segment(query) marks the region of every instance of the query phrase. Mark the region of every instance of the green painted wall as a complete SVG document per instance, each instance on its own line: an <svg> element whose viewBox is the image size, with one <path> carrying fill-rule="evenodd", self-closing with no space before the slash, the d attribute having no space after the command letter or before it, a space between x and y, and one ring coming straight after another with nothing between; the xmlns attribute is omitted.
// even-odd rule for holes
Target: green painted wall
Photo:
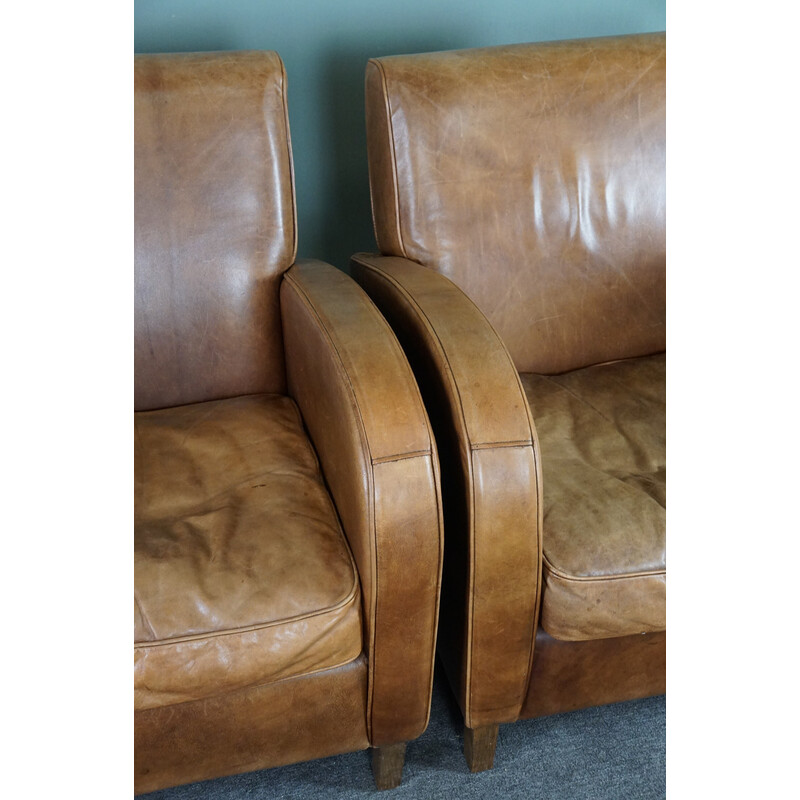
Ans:
<svg viewBox="0 0 800 800"><path fill-rule="evenodd" d="M289 113L295 165L299 237L298 256L321 258L345 269L352 252L375 249L370 210L364 123L363 79L366 60L372 56L666 30L666 0L404 0L281 0L136 0L134 8L134 45L136 53L256 49L277 50L286 65L289 87Z"/></svg>

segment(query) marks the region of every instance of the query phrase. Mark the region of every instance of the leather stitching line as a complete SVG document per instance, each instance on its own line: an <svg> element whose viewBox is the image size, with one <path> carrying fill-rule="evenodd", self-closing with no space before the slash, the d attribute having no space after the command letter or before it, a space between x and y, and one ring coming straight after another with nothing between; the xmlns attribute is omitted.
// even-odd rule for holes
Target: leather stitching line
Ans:
<svg viewBox="0 0 800 800"><path fill-rule="evenodd" d="M142 642L134 643L134 649L146 649L165 646L194 641L199 641L237 635L292 623L320 616L339 610L352 603L358 595L358 583L356 574L356 581L346 596L335 604L316 611L310 612L292 617L224 630L178 637L173 637L151 642Z"/></svg>
<svg viewBox="0 0 800 800"><path fill-rule="evenodd" d="M349 665L365 657L363 651L353 658L331 666L318 668L312 671L283 677L273 681L234 688L197 698L193 698L158 706L152 706L135 710L135 715L151 712L158 712L163 709L170 708L196 702L203 702L213 699L239 693L258 690L267 687L294 680L299 680L331 670L340 669Z"/></svg>
<svg viewBox="0 0 800 800"><path fill-rule="evenodd" d="M373 458L371 463L374 465L408 459L431 455L431 450L421 450L407 453L402 453L386 456Z"/></svg>
<svg viewBox="0 0 800 800"><path fill-rule="evenodd" d="M533 443L531 440L511 440L513 441L495 442L489 442L475 443L470 445L470 449L473 451L488 449L522 447L531 447Z"/></svg>
<svg viewBox="0 0 800 800"><path fill-rule="evenodd" d="M285 68L282 59L278 56L281 67L281 96L284 115L284 131L287 150L290 178L290 189L292 201L293 226L292 241L292 249L289 261L289 267L296 259L297 254L298 232L295 180L292 149L288 115L287 88L287 78Z"/></svg>
<svg viewBox="0 0 800 800"><path fill-rule="evenodd" d="M543 559L549 572L557 578L566 582L580 583L581 582L593 582L597 583L610 582L620 580L627 580L645 577L651 577L666 576L666 569L660 570L651 570L625 573L617 575L607 576L571 576L555 568L545 555Z"/></svg>

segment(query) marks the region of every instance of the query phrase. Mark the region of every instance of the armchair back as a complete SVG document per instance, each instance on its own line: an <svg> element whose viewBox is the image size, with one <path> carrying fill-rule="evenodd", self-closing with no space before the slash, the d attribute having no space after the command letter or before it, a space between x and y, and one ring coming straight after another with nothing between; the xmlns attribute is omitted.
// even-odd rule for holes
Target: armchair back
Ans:
<svg viewBox="0 0 800 800"><path fill-rule="evenodd" d="M296 250L295 204L283 65L277 53L268 52L141 55L135 58L135 410L146 410L262 392L284 393L286 385L279 302L280 277L293 263Z"/></svg>
<svg viewBox="0 0 800 800"><path fill-rule="evenodd" d="M443 273L463 289L489 319L508 348L519 371L552 374L610 360L665 351L665 35L647 34L372 59L367 68L366 95L370 177L377 242L383 254L405 257Z"/></svg>

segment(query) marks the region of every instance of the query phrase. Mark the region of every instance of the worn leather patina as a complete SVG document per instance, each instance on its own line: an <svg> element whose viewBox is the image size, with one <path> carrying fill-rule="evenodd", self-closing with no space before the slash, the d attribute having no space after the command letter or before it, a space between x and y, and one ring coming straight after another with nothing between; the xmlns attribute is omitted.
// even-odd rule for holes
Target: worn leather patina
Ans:
<svg viewBox="0 0 800 800"><path fill-rule="evenodd" d="M284 68L276 53L240 52L136 57L135 568L135 789L136 793L365 748L401 745L425 730L430 708L442 560L442 526L438 460L429 422L407 360L386 322L356 282L327 263L295 260L296 236ZM379 769L375 783L387 784Z"/></svg>
<svg viewBox="0 0 800 800"><path fill-rule="evenodd" d="M666 632L662 631L611 638L571 641L555 639L539 627L536 639L536 654L530 679L530 687L520 717L525 719L576 710L588 707L643 698L666 693Z"/></svg>
<svg viewBox="0 0 800 800"><path fill-rule="evenodd" d="M291 398L274 395L253 395L137 414L135 421L135 570L136 574L135 691L136 709L202 698L341 665L358 657L362 651L359 578L297 408Z"/></svg>
<svg viewBox="0 0 800 800"><path fill-rule="evenodd" d="M535 432L518 374L504 346L478 309L453 283L429 269L401 258L383 258L360 254L351 259L351 273L365 287L396 331L415 373L435 429L442 470L447 550L443 578L440 652L466 719L476 727L486 720L510 721L518 717L527 686L538 605L541 566L540 473Z"/></svg>
<svg viewBox="0 0 800 800"><path fill-rule="evenodd" d="M257 392L286 392L277 292L283 272L293 263L296 251L293 175L285 94L286 78L280 58L273 52L137 56L134 61L135 177L135 409L145 410Z"/></svg>
<svg viewBox="0 0 800 800"><path fill-rule="evenodd" d="M665 350L665 39L661 34L498 47L372 59L366 70L368 148L376 237L382 254L402 256L434 268L460 286L488 317L522 372L554 373L609 360Z"/></svg>
<svg viewBox="0 0 800 800"><path fill-rule="evenodd" d="M441 514L438 460L427 415L405 356L382 316L350 278L318 261L301 261L288 275L280 290L290 393L297 401L317 451L359 570L364 607L364 648L369 657L368 728L372 745L392 744L415 738L426 729L430 707L442 561Z"/></svg>
<svg viewBox="0 0 800 800"><path fill-rule="evenodd" d="M638 35L375 58L366 67L366 122L373 218L380 255L356 254L350 269L389 320L414 369L436 433L442 469L446 546L439 649L469 728L488 727L518 718L663 691L663 649L665 622L665 194L665 35ZM570 696L568 675L574 676L577 707ZM636 668L621 669L629 654ZM537 640L545 650L537 661Z"/></svg>
<svg viewBox="0 0 800 800"><path fill-rule="evenodd" d="M665 356L655 355L586 368L557 376L521 375L536 423L543 463L544 529L542 625L554 638L571 640L598 639L666 629L666 435Z"/></svg>

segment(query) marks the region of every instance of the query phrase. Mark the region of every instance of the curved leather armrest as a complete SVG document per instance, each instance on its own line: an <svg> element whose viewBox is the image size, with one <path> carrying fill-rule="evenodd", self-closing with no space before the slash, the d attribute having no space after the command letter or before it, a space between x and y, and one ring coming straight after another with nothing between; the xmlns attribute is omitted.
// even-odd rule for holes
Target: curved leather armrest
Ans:
<svg viewBox="0 0 800 800"><path fill-rule="evenodd" d="M289 392L299 406L356 561L362 583L366 651L369 663L368 730L373 747L414 739L426 728L430 706L442 561L442 526L438 460L428 419L411 370L389 326L359 286L344 273L320 261L299 261L286 273L281 288L281 307Z"/></svg>
<svg viewBox="0 0 800 800"><path fill-rule="evenodd" d="M503 343L479 309L447 278L408 259L357 254L351 261L351 271L386 317L402 344L420 386L435 434L442 467L442 487L446 541L439 650L457 692L467 727L517 720L528 688L538 612L541 577L541 476L536 432L517 371Z"/></svg>

